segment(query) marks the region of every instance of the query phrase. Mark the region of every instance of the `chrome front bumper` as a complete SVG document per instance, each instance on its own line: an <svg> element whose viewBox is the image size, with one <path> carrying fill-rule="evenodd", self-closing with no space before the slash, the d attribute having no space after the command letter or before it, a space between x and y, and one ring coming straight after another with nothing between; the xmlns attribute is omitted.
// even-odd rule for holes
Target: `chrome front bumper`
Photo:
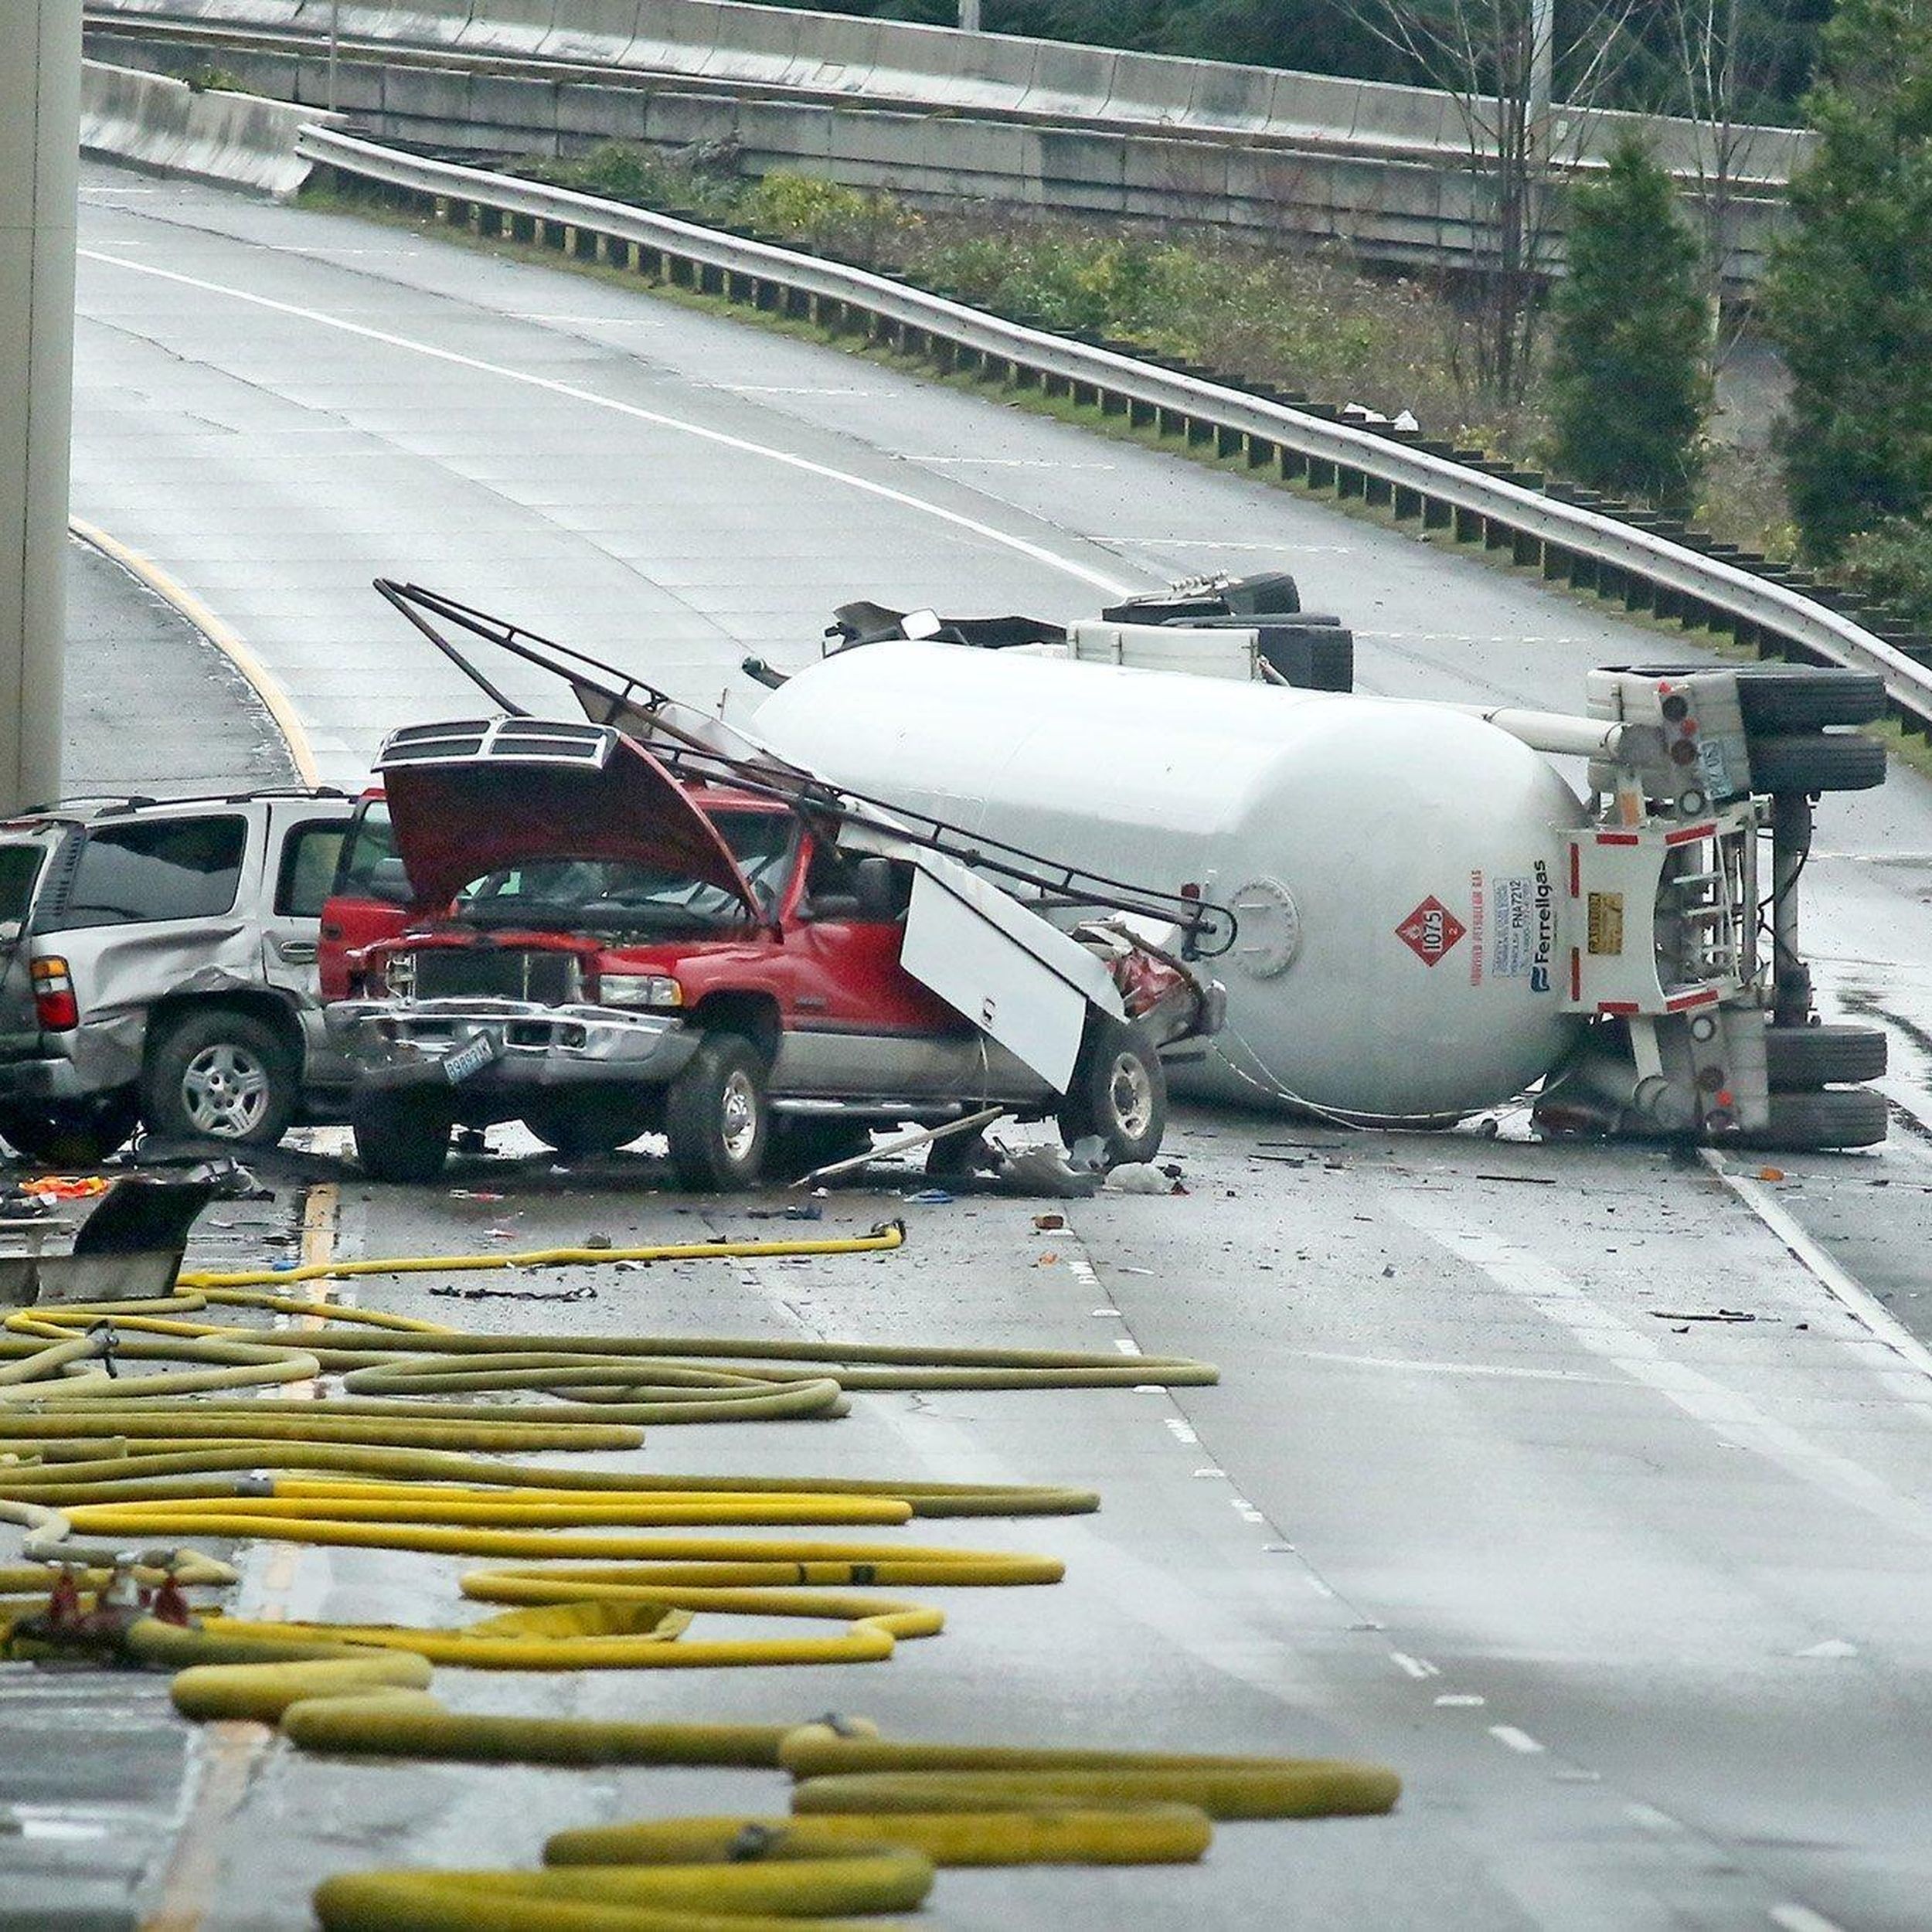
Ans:
<svg viewBox="0 0 1932 1932"><path fill-rule="evenodd" d="M359 1000L332 1004L325 1015L329 1039L349 1060L359 1085L384 1088L453 1084L479 1093L618 1085L657 1087L673 1080L696 1053L701 1035L680 1019L591 1005L553 1006L492 998L449 998L423 1001ZM466 1049L488 1051L474 1070L456 1076L447 1063Z"/></svg>

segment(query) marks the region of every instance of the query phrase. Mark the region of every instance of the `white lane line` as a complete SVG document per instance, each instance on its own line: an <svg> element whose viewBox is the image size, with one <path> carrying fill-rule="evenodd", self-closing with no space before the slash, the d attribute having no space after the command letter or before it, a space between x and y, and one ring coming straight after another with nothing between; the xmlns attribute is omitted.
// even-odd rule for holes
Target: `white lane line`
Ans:
<svg viewBox="0 0 1932 1932"><path fill-rule="evenodd" d="M1780 1932L1843 1932L1838 1923L1802 1904L1787 1902L1772 1907L1768 1915L1771 1923L1780 1929Z"/></svg>
<svg viewBox="0 0 1932 1932"><path fill-rule="evenodd" d="M1289 1352L1299 1359L1417 1373L1556 1381L1613 1386L1612 1378L1591 1376L1575 1370L1383 1357L1339 1352L1302 1349Z"/></svg>
<svg viewBox="0 0 1932 1932"><path fill-rule="evenodd" d="M1445 1693L1437 1696L1434 1700L1434 1707L1447 1709L1480 1708L1486 1706L1486 1698L1481 1695L1469 1693Z"/></svg>
<svg viewBox="0 0 1932 1932"><path fill-rule="evenodd" d="M1391 1202L1395 1213L1566 1331L1587 1351L1614 1363L1626 1376L1655 1391L1726 1444L1745 1447L1801 1479L1853 1504L1893 1529L1932 1542L1932 1512L1899 1492L1865 1466L1816 1444L1715 1380L1665 1355L1658 1342L1591 1299L1578 1284L1534 1255L1483 1231L1455 1226L1445 1208L1413 1199Z"/></svg>
<svg viewBox="0 0 1932 1932"><path fill-rule="evenodd" d="M1795 1258L1878 1339L1919 1372L1932 1376L1932 1352L1811 1238L1787 1209L1756 1182L1733 1172L1723 1156L1715 1150L1703 1149L1699 1157L1727 1189L1789 1248Z"/></svg>
<svg viewBox="0 0 1932 1932"><path fill-rule="evenodd" d="M1686 1835L1688 1828L1675 1817L1657 1808L1641 1801L1634 1801L1624 1806L1625 1817L1641 1828L1662 1836L1680 1837Z"/></svg>
<svg viewBox="0 0 1932 1932"><path fill-rule="evenodd" d="M1507 1748L1521 1755L1543 1754L1546 1747L1531 1735L1515 1727L1506 1725L1495 1725L1488 1727L1489 1733Z"/></svg>
<svg viewBox="0 0 1932 1932"><path fill-rule="evenodd" d="M995 527L902 491L825 464L549 378L440 348L416 339L233 287L93 250L80 250L80 258L315 325L337 332L621 415L838 484L947 524L1079 580L1114 597L1124 596L1133 587Z"/></svg>
<svg viewBox="0 0 1932 1932"><path fill-rule="evenodd" d="M1440 1668L1428 1660L1398 1651L1391 1651L1389 1655L1399 1669L1413 1679L1420 1681L1440 1675Z"/></svg>

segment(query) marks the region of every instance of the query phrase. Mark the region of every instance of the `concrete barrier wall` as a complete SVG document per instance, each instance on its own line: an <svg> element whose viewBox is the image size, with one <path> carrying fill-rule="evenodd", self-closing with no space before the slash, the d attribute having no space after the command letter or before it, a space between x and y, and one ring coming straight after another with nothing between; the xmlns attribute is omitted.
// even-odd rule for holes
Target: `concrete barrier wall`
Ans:
<svg viewBox="0 0 1932 1932"><path fill-rule="evenodd" d="M307 179L312 165L296 151L296 136L303 125L341 119L277 100L232 93L192 89L178 80L89 60L83 66L80 134L82 152L106 156L165 172L189 175L280 196L294 193Z"/></svg>
<svg viewBox="0 0 1932 1932"><path fill-rule="evenodd" d="M1090 124L1245 134L1259 141L1337 143L1383 150L1460 151L1467 143L1463 105L1441 92L1316 75L743 4L744 0L343 0L339 16L344 35L502 57L540 57L750 87ZM1638 128L1675 172L1692 179L1711 172L1710 135L1695 122L1558 111L1555 149L1565 161L1600 162L1626 128ZM330 0L90 0L90 12L326 32ZM1739 140L1733 172L1746 179L1781 184L1810 149L1801 130L1750 130ZM1475 103L1478 121L1494 121L1488 104Z"/></svg>
<svg viewBox="0 0 1932 1932"><path fill-rule="evenodd" d="M1457 267L1487 249L1486 216L1468 174L1417 145L1405 158L1318 145L1306 148L1003 118L852 108L821 99L730 97L669 81L655 87L461 66L345 60L338 77L342 111L387 138L450 148L570 155L614 139L671 150L701 143L737 143L740 170L753 178L784 168L936 202L967 199L1116 217L1199 222L1272 242L1337 243L1366 258L1417 267ZM319 101L325 86L318 57L223 48L220 60L253 90ZM1782 212L1776 200L1744 199L1730 214L1734 279L1753 281ZM115 58L145 63L186 57L137 38L104 38Z"/></svg>

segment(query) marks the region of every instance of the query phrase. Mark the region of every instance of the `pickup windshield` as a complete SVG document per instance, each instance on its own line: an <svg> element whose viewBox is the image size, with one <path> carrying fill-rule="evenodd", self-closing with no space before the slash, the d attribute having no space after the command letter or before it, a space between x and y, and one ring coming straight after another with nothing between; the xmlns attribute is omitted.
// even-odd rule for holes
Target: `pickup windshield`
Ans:
<svg viewBox="0 0 1932 1932"><path fill-rule="evenodd" d="M457 896L454 911L467 923L485 927L586 932L604 936L708 930L743 923L744 910L735 896L688 875L631 862L559 855L498 870L470 883ZM794 821L785 813L719 812L714 820L765 914L775 910L789 872L796 842Z"/></svg>

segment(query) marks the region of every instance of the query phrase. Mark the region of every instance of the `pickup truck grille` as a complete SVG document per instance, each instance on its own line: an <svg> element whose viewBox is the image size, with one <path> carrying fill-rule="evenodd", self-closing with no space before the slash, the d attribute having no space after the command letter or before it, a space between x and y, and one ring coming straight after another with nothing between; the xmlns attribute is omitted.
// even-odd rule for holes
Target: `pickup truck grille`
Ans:
<svg viewBox="0 0 1932 1932"><path fill-rule="evenodd" d="M419 1000L448 997L485 996L522 1000L549 1005L567 1004L581 998L581 977L575 956L567 952L481 947L423 948L415 952L410 995Z"/></svg>

